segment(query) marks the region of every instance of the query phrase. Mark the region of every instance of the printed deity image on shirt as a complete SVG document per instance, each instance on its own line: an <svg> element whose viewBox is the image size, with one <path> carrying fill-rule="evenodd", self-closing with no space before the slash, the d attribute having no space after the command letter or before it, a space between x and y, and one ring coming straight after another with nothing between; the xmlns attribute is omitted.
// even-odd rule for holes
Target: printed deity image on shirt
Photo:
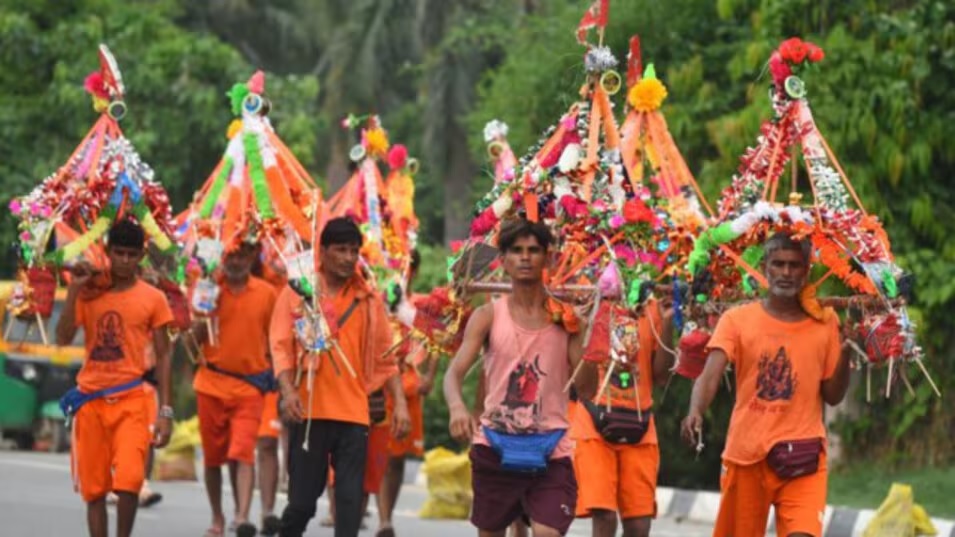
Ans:
<svg viewBox="0 0 955 537"><path fill-rule="evenodd" d="M90 360L94 361L107 362L118 361L123 359L124 355L122 347L124 340L124 329L122 317L115 311L111 310L103 314L97 322L96 338L96 342L90 353Z"/></svg>
<svg viewBox="0 0 955 537"><path fill-rule="evenodd" d="M500 406L491 414L490 419L495 428L513 433L518 433L535 431L539 428L540 416L540 387L543 377L548 376L540 367L540 355L536 355L532 361L520 361L509 375L506 395Z"/></svg>
<svg viewBox="0 0 955 537"><path fill-rule="evenodd" d="M791 400L798 385L797 375L793 371L792 363L787 354L785 347L781 346L773 357L767 352L763 352L758 365L759 369L757 380L757 398L767 401Z"/></svg>

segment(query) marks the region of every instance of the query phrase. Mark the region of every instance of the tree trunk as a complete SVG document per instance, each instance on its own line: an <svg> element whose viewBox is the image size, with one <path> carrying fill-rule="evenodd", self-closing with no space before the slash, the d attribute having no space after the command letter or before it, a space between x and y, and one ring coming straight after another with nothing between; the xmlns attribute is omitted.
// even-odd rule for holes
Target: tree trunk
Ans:
<svg viewBox="0 0 955 537"><path fill-rule="evenodd" d="M347 181L349 177L349 168L348 153L351 148L348 144L347 138L344 132L340 129L333 129L330 137L332 142L325 149L330 151L329 159L326 168L326 175L328 186L328 190L322 194L326 200L339 190Z"/></svg>
<svg viewBox="0 0 955 537"><path fill-rule="evenodd" d="M471 217L471 198L470 185L479 172L479 168L474 162L468 149L467 136L463 128L455 122L447 144L448 150L448 163L447 174L444 180L444 242L447 244L454 240L467 239Z"/></svg>

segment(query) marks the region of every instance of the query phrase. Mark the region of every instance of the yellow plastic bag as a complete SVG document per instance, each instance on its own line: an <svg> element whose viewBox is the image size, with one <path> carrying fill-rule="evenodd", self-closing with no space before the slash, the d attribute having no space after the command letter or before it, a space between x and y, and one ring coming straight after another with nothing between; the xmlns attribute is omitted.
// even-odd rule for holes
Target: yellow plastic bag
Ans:
<svg viewBox="0 0 955 537"><path fill-rule="evenodd" d="M914 502L912 487L908 485L893 483L888 495L879 508L876 514L863 533L863 537L914 537L920 535L936 535L937 531L925 510Z"/></svg>
<svg viewBox="0 0 955 537"><path fill-rule="evenodd" d="M165 448L157 451L156 456L156 463L153 473L152 479L160 481L185 480L193 481L197 479L195 464L196 455L195 448L201 444L197 415L190 419L175 423L170 441Z"/></svg>
<svg viewBox="0 0 955 537"><path fill-rule="evenodd" d="M467 452L459 454L440 447L429 451L425 455L423 469L427 477L427 483L429 496L419 513L420 517L426 519L468 519L473 498L470 461Z"/></svg>

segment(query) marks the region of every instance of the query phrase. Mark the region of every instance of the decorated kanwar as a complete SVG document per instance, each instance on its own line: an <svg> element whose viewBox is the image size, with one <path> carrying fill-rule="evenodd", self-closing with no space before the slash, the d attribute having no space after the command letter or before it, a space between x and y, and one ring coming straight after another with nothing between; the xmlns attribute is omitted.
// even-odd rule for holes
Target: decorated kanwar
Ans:
<svg viewBox="0 0 955 537"><path fill-rule="evenodd" d="M205 482L213 517L206 536L224 535L226 526L222 503L222 466L229 465L235 503L235 517L230 526L240 536L255 536L259 528L249 518L255 479L256 449L260 449L261 530L264 535L277 535L281 521L274 513L278 474L277 447L278 403L269 347L269 329L278 292L273 284L263 278L267 266L275 279L294 278L313 263L310 247L322 209L321 194L313 180L276 134L268 117L272 105L266 93L264 72L258 71L246 82L234 84L226 95L236 118L228 128L226 152L188 209L179 216L178 232L188 259L185 270L195 320L190 341L199 366L194 379L205 468Z"/></svg>
<svg viewBox="0 0 955 537"><path fill-rule="evenodd" d="M171 214L167 194L118 126L126 113L124 81L115 59L107 46L99 45L99 67L83 82L100 117L66 163L26 196L14 200L9 207L19 221L20 288L15 293L15 314L35 319L45 341L45 319L50 318L57 281L68 282L67 296L55 329L56 345L70 345L81 329L85 340L85 357L74 387L60 399L60 408L72 426L71 465L74 487L87 504L87 524L90 536L105 537L108 533L107 495L115 492L117 507L117 536L131 536L152 445L163 446L170 440L173 412L170 402L170 330L175 322L164 293L138 278L149 248L154 267L174 266L175 244L169 239ZM156 390L146 380L156 383Z"/></svg>
<svg viewBox="0 0 955 537"><path fill-rule="evenodd" d="M411 288L421 258L415 247L417 242L418 220L414 212L414 174L420 169L417 159L410 157L404 144L392 144L378 115L361 117L350 115L341 124L359 135L359 142L352 149L349 156L355 165L353 175L328 202L328 216L350 218L358 224L364 238L359 258L372 287L386 301L394 342L386 352L398 364L403 401L398 401L390 390L380 390L369 395L370 423L363 488L363 511L371 494L376 495L379 514L378 535L395 535L392 516L403 479L405 457L423 455L423 415L422 392L426 395L432 384L438 357L429 354L424 341L412 338L410 331L416 312L414 304L418 298L412 295ZM410 420L410 433L401 438L395 437L389 423L398 406L406 406ZM325 525L335 525L335 502L330 500L330 512ZM419 379L418 367L427 368L423 378ZM382 164L388 167L383 174Z"/></svg>
<svg viewBox="0 0 955 537"><path fill-rule="evenodd" d="M721 195L717 222L699 235L689 260L694 298L688 309L698 318L719 314L711 335L694 343L708 350L705 365L694 386L689 412L681 427L684 439L699 450L703 448L703 414L714 398L725 370L731 364L736 378L735 400L722 462L720 507L714 535L764 536L771 505L775 509L776 532L781 535L821 535L826 507L828 468L828 444L822 406L840 404L849 388L850 362L865 367L870 392L870 370L876 365L888 369L885 393L888 397L895 375L907 381L906 370L916 365L928 378L905 306L911 288L907 277L893 259L887 235L875 215L867 213L845 173L813 119L808 98L810 91L803 77L825 58L824 50L812 43L794 37L782 42L768 60L773 119L764 123L757 144L742 156L739 172ZM777 204L776 197L788 186L787 202ZM848 314L841 324L837 309Z"/></svg>

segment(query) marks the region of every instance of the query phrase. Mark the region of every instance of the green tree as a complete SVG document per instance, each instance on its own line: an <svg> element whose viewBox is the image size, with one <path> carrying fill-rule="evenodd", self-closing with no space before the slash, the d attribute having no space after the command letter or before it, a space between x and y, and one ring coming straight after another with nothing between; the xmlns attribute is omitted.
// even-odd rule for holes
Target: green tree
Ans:
<svg viewBox="0 0 955 537"><path fill-rule="evenodd" d="M799 0L682 0L676 1L614 0L605 39L622 61L630 34L641 34L644 62L653 62L670 93L664 108L672 134L706 193L714 198L729 181L745 148L754 143L761 121L770 117L765 66L771 51L784 39L797 34L822 45L828 57L805 78L817 123L870 210L885 221L901 264L917 276L917 298L911 310L927 354L926 363L940 386L955 381L955 340L948 325L955 312L955 237L955 195L950 178L955 160L952 83L955 78L953 7L931 0L818 2ZM511 124L511 144L521 152L566 110L583 78L582 53L571 35L583 5L549 4L522 24L503 45L508 54L498 68L488 71L480 87L478 105L470 116L472 151L484 151L479 130L487 120L497 117ZM862 407L860 417L839 427L844 440L868 455L892 463L934 463L953 460L948 445L955 415L922 381L911 396L898 387L890 401L879 400ZM731 396L719 398L710 426L709 441L701 459L711 459L709 464L696 464L673 439L688 398L688 383L678 378L657 414L664 460L661 476L662 483L716 484L711 465L717 457ZM910 366L910 378L921 376Z"/></svg>
<svg viewBox="0 0 955 537"><path fill-rule="evenodd" d="M0 56L5 67L0 74L5 90L0 97L0 149L6 157L0 163L0 175L6 198L24 194L63 164L97 117L83 88L84 76L98 68L97 44L107 43L115 55L126 85L129 113L120 126L169 193L174 210L182 210L219 160L226 144L225 131L232 118L225 93L234 82L247 79L253 70L234 49L213 37L192 34L172 22L180 12L176 1L127 2L116 0L84 0L70 3L42 1L26 3L0 0ZM267 77L267 89L277 105L273 117L277 130L283 135L307 166L313 166L315 151L306 123L319 86L315 77ZM0 238L5 245L12 242L14 225L11 218L2 219ZM0 271L9 276L13 271L13 258L6 255L0 263Z"/></svg>

